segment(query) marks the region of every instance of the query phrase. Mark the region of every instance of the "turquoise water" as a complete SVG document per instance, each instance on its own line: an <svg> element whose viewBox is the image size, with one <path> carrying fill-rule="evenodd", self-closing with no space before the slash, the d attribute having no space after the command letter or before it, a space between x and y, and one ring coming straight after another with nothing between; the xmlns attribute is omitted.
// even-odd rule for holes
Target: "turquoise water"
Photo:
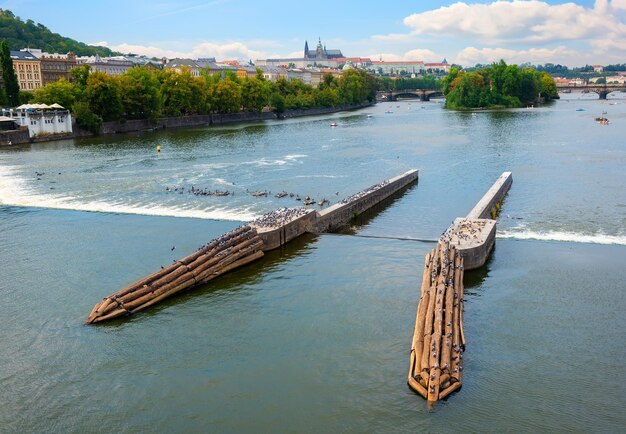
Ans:
<svg viewBox="0 0 626 434"><path fill-rule="evenodd" d="M541 431L618 432L624 424L626 344L620 328L626 307L623 294L626 271L626 151L622 139L626 130L626 100L618 93L605 102L574 94L550 106L501 112L456 113L443 110L440 102L403 101L338 115L219 128L202 128L41 144L0 151L0 262L2 266L0 318L0 432L212 431L217 432L416 432L536 432ZM258 262L126 320L95 327L82 325L94 304L104 296L178 258L244 221L280 206L299 206L295 198L253 198L245 190L286 191L334 201L413 167L420 170L419 184L351 229L351 234L435 239L455 217L465 214L504 170L513 171L514 183L499 217L497 247L485 269L467 274L465 377L462 390L432 409L405 385L424 254L433 243L334 235L308 236ZM229 189L234 195L219 197L166 192L166 187ZM612 125L600 126L592 120L605 110Z"/></svg>

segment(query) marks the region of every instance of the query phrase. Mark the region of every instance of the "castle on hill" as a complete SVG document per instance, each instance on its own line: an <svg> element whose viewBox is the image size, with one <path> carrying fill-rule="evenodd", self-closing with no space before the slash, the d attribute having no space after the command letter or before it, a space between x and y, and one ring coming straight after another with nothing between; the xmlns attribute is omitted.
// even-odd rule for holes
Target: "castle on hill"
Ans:
<svg viewBox="0 0 626 434"><path fill-rule="evenodd" d="M335 68L346 63L347 60L339 49L327 49L319 37L317 47L313 50L309 49L308 40L305 43L302 57L258 60L255 62L257 66L271 66L278 67L282 66L287 67L303 68L318 67L328 67Z"/></svg>

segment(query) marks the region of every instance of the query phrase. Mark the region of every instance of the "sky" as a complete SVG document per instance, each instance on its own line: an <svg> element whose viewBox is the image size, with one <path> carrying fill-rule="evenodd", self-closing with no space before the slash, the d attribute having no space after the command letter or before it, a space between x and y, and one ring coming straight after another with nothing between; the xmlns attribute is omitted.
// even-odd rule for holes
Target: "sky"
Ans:
<svg viewBox="0 0 626 434"><path fill-rule="evenodd" d="M304 41L314 50L319 37L328 49L340 49L346 57L368 57L374 60L422 60L426 62L439 62L443 59L465 66L504 60L508 63L561 64L569 66L626 63L626 0L534 0L470 1L392 0L317 0L312 2L237 0L0 0L0 8L11 10L17 16L43 24L54 32L86 43L106 46L116 51L160 57L215 57L219 60L236 59L245 61L269 58L302 57Z"/></svg>

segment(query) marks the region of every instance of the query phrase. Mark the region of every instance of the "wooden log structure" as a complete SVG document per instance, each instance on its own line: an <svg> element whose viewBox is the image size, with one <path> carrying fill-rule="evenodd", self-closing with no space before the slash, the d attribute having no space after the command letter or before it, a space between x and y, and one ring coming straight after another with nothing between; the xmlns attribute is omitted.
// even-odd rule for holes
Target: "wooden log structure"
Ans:
<svg viewBox="0 0 626 434"><path fill-rule="evenodd" d="M135 313L179 292L199 284L203 284L233 269L258 259L263 256L263 241L258 235L255 228L245 225L225 234L202 247L195 252L148 276L106 297L94 306L87 320L87 324L92 324Z"/></svg>
<svg viewBox="0 0 626 434"><path fill-rule="evenodd" d="M432 403L444 398L461 387L462 377L462 355L465 345L462 326L463 294L463 259L458 251L443 237L434 249L426 255L420 298L418 306L410 356L410 364L408 382L410 388Z"/></svg>

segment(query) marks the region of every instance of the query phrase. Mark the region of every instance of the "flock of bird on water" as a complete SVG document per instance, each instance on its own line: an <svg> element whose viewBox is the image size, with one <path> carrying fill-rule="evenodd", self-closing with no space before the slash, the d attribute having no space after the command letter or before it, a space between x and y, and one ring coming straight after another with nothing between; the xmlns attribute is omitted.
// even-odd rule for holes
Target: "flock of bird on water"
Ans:
<svg viewBox="0 0 626 434"><path fill-rule="evenodd" d="M212 190L205 188L197 188L194 186L189 187L181 186L168 187L165 188L166 193L173 193L184 194L185 192L198 196L215 196L222 197L235 195L235 191L225 190ZM288 192L284 190L274 194L274 197L280 199L288 197L300 202L307 206L317 204L321 207L330 204L329 200L325 198L317 201L308 195L302 197L298 194ZM255 197L267 197L273 193L268 190L264 190L250 191L246 188L246 194ZM334 194L339 195L339 191Z"/></svg>

